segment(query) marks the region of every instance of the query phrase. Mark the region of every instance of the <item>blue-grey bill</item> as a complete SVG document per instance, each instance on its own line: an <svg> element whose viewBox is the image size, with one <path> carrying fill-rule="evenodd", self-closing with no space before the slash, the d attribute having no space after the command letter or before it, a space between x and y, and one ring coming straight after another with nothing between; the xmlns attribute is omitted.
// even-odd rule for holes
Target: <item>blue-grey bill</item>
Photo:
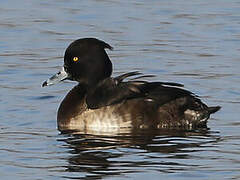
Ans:
<svg viewBox="0 0 240 180"><path fill-rule="evenodd" d="M44 82L43 81L42 87L46 86L53 85L60 82L61 81L62 81L68 78L68 74L64 69L64 67L62 67L61 71L60 71L56 74L54 75Z"/></svg>

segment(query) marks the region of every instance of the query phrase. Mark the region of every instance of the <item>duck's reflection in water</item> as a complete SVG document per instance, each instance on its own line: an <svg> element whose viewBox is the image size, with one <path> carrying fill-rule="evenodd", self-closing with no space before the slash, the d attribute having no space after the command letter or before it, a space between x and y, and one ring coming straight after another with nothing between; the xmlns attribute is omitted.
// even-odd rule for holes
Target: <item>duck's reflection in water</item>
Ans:
<svg viewBox="0 0 240 180"><path fill-rule="evenodd" d="M100 135L84 134L77 133L69 134L62 134L59 139L59 141L64 141L69 151L68 164L66 168L66 172L79 172L79 178L85 179L92 178L99 178L124 175L131 173L135 173L142 172L148 169L165 173L177 172L199 167L199 165L194 161L193 157L197 158L193 154L197 152L201 152L206 151L206 148L211 147L213 143L220 141L220 137L218 133L205 128L206 129L190 130L153 130L155 129L140 131L135 131L120 133L116 135L105 134ZM73 178L71 174L68 178ZM74 178L78 178L75 175Z"/></svg>

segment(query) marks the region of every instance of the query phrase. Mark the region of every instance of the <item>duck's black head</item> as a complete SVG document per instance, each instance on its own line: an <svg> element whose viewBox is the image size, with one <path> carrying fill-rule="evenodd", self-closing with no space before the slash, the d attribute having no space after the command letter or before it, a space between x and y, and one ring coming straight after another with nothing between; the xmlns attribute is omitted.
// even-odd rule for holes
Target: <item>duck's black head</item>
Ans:
<svg viewBox="0 0 240 180"><path fill-rule="evenodd" d="M104 79L111 76L112 72L112 64L105 50L106 48L111 49L113 48L108 44L103 41L93 38L86 38L82 39L79 39L71 43L68 47L65 52L64 59L64 65L61 71L43 83L43 86L51 85L66 79L77 81L88 86L91 86Z"/></svg>

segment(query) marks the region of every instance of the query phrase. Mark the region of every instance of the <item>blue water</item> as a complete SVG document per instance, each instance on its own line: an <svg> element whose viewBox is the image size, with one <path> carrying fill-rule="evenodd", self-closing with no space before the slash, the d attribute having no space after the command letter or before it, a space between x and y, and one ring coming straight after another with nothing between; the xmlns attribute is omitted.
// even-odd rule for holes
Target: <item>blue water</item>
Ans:
<svg viewBox="0 0 240 180"><path fill-rule="evenodd" d="M203 0L189 1L180 0L174 1L147 1L93 0L83 1L71 0L67 1L59 0L46 1L12 0L0 0L0 7L0 171L1 179L132 179L198 179L203 180L240 179L240 122L239 118L240 100L240 62L239 58L240 50L240 2L236 0L215 0L207 1ZM114 51L107 51L114 64L114 75L129 71L138 70L144 73L157 75L152 80L173 81L185 84L186 88L196 93L209 105L222 105L221 111L213 115L208 124L208 129L202 129L194 131L175 131L143 132L135 134L122 134L117 136L85 134L79 135L60 135L56 128L56 114L58 106L65 95L76 83L68 82L45 88L41 88L42 82L58 71L63 63L63 55L65 49L73 40L85 37L94 37L102 39L114 47Z"/></svg>

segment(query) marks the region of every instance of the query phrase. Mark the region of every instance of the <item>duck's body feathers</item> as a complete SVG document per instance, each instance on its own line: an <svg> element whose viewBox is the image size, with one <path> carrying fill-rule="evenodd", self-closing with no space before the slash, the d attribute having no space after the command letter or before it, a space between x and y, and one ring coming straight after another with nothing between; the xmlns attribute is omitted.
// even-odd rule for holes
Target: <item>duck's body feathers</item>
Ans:
<svg viewBox="0 0 240 180"><path fill-rule="evenodd" d="M129 73L113 78L108 78L102 81L92 90L87 90L87 88L80 84L70 91L60 106L58 115L59 129L66 129L65 124L68 124L68 128L72 129L74 127L78 129L98 130L102 128L108 129L115 128L131 127L138 128L147 128L151 127L156 128L182 128L205 127L210 114L219 109L219 107L207 107L196 95L189 91L173 86L167 86L167 84L174 85L174 83L162 82L130 81L122 81L130 75L139 75L136 73ZM79 103L73 104L73 100Z"/></svg>

